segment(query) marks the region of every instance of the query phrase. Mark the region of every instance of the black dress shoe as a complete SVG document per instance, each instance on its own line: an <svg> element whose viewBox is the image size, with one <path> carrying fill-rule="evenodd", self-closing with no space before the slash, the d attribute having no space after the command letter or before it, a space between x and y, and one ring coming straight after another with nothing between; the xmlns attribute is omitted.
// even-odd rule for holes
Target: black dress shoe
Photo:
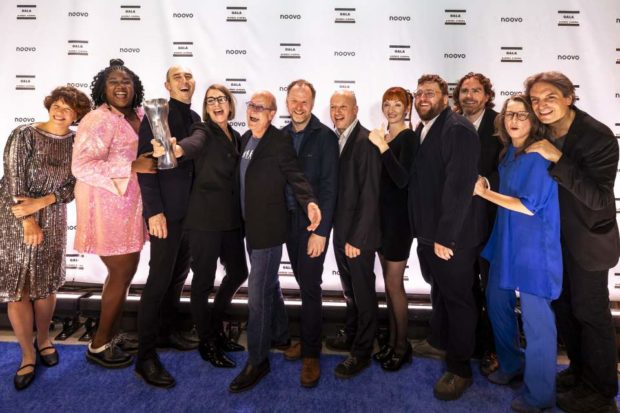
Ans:
<svg viewBox="0 0 620 413"><path fill-rule="evenodd" d="M394 350L390 345L386 344L377 352L371 357L376 361L380 363L382 363L389 359L392 355L394 351Z"/></svg>
<svg viewBox="0 0 620 413"><path fill-rule="evenodd" d="M49 367L53 367L59 363L59 355L57 350L53 346L49 346L41 349L38 348L37 340L34 341L34 346L43 365ZM51 349L55 350L49 354L44 354L42 352Z"/></svg>
<svg viewBox="0 0 620 413"><path fill-rule="evenodd" d="M229 384L229 391L233 393L243 392L252 388L270 371L269 359L268 358L255 367L248 362L240 374Z"/></svg>
<svg viewBox="0 0 620 413"><path fill-rule="evenodd" d="M120 349L126 353L133 354L138 352L139 343L137 339L133 337L131 337L125 333L120 333L112 339L112 343L116 344Z"/></svg>
<svg viewBox="0 0 620 413"><path fill-rule="evenodd" d="M400 355L394 351L390 358L384 361L381 365L382 369L388 371L397 371L401 368L404 363L410 363L412 360L412 349L410 344L408 342L406 349L404 353Z"/></svg>
<svg viewBox="0 0 620 413"><path fill-rule="evenodd" d="M228 337L223 331L219 331L217 335L217 344L220 349L225 352L233 352L244 351L245 347L235 342Z"/></svg>
<svg viewBox="0 0 620 413"><path fill-rule="evenodd" d="M35 364L27 364L20 367L17 371L14 377L14 385L17 391L22 390L27 388L33 381L35 377ZM17 373L29 367L32 367L32 371L21 375Z"/></svg>
<svg viewBox="0 0 620 413"><path fill-rule="evenodd" d="M204 360L210 362L214 367L219 368L232 368L236 366L236 363L220 350L214 341L210 341L206 343L201 343L198 348L201 356Z"/></svg>
<svg viewBox="0 0 620 413"><path fill-rule="evenodd" d="M132 356L121 350L118 346L113 343L108 343L105 350L98 353L92 352L89 345L87 349L86 357L88 361L99 365L106 368L121 368L128 367L132 362Z"/></svg>
<svg viewBox="0 0 620 413"><path fill-rule="evenodd" d="M348 356L344 361L337 365L335 369L335 373L336 377L344 379L352 378L361 372L365 369L370 365L370 357L361 358L363 357Z"/></svg>
<svg viewBox="0 0 620 413"><path fill-rule="evenodd" d="M350 351L352 346L353 338L349 338L343 330L339 330L335 336L327 337L325 343L327 348L334 351Z"/></svg>
<svg viewBox="0 0 620 413"><path fill-rule="evenodd" d="M175 380L163 366L158 357L155 357L144 360L136 360L135 373L147 383L155 387L168 388L175 386Z"/></svg>
<svg viewBox="0 0 620 413"><path fill-rule="evenodd" d="M173 348L179 351L189 351L194 350L198 348L199 344L198 342L189 341L177 332L173 332L167 336L160 338L157 343L157 348Z"/></svg>

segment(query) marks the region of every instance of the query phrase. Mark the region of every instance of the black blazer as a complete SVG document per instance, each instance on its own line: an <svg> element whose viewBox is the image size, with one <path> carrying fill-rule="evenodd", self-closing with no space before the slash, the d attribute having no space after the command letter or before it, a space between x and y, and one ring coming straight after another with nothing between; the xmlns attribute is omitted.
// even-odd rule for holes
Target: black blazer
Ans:
<svg viewBox="0 0 620 413"><path fill-rule="evenodd" d="M566 136L562 151L563 155L558 162L550 167L550 175L559 183L559 199L560 205L562 242L581 267L589 271L602 271L613 267L617 263L620 252L620 242L616 217L614 186L618 164L618 143L610 129L583 111L576 108L576 116Z"/></svg>
<svg viewBox="0 0 620 413"><path fill-rule="evenodd" d="M310 183L314 193L318 198L322 217L320 225L314 232L321 236L326 237L330 236L337 197L338 175L338 161L339 153L338 138L332 130L320 122L313 114L311 119L306 127L303 140L298 152L298 160L304 174ZM292 125L289 124L282 129L286 134L291 131ZM308 219L304 226L310 225ZM302 208L298 204L298 209Z"/></svg>
<svg viewBox="0 0 620 413"><path fill-rule="evenodd" d="M274 247L282 244L287 240L288 212L285 190L287 182L290 185L297 200L302 206L305 212L310 201L318 204L310 185L300 168L290 136L271 125L260 140L254 151L245 175L245 229L247 244L254 249L262 249ZM252 136L251 129L242 136L242 152Z"/></svg>
<svg viewBox="0 0 620 413"><path fill-rule="evenodd" d="M188 206L193 176L193 163L189 161L180 161L178 167L170 170L160 170L155 174L137 174L143 202L143 215L146 220L153 216L163 212L168 221L181 221L185 216ZM171 134L180 142L190 134L191 125L195 122L200 122L200 116L189 108L190 106L174 99L170 99L168 119ZM141 122L139 133L138 155L152 151L152 144L153 134L146 115Z"/></svg>
<svg viewBox="0 0 620 413"><path fill-rule="evenodd" d="M241 216L238 177L238 166L240 155L239 148L240 142L239 133L227 126L233 138L231 142L222 129L210 119L205 122L194 124L191 135L179 143L185 153L182 159L193 159L195 164L195 178L184 227L191 230L212 231L224 231L236 229L241 227Z"/></svg>
<svg viewBox="0 0 620 413"><path fill-rule="evenodd" d="M480 154L480 143L475 128L466 118L446 108L438 117L430 129L424 141L420 144L412 166L409 187L409 213L415 235L419 243L431 245L435 242L452 249L472 248L481 244L484 238L482 212L472 206L473 190L478 174L478 165ZM422 125L416 131L419 143Z"/></svg>
<svg viewBox="0 0 620 413"><path fill-rule="evenodd" d="M369 131L358 122L352 131L343 149L339 159L338 194L337 206L334 221L334 244L342 248L346 243L363 250L376 250L381 245L380 213L379 205L381 170L381 161L379 151L368 139Z"/></svg>
<svg viewBox="0 0 620 413"><path fill-rule="evenodd" d="M498 171L499 159L499 155L503 146L498 136L494 136L495 130L495 120L498 114L494 109L486 108L478 129L478 134L480 141L480 146L481 150L479 162L479 174L487 178L493 190L499 191L499 175ZM484 241L486 241L490 235L494 224L497 210L496 204L486 201L479 197L474 197L475 208L479 208L484 212L486 219L484 222L485 227L484 231L486 235Z"/></svg>

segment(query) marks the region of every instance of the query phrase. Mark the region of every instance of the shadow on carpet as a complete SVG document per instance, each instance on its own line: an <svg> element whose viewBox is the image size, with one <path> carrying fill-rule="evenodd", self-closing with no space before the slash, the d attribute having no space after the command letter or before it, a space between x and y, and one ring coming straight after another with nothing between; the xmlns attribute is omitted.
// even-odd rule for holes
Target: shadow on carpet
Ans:
<svg viewBox="0 0 620 413"><path fill-rule="evenodd" d="M239 366L233 369L217 369L202 360L196 351L185 353L170 351L160 353L161 360L177 381L177 386L169 390L152 388L136 376L132 367L119 370L107 370L85 361L85 346L73 345L56 345L60 355L60 365L50 368L38 365L36 379L28 389L18 392L14 389L12 380L19 361L19 346L15 343L0 343L0 411L4 413L20 411L45 412L171 412L369 412L378 410L392 412L510 412L510 402L518 390L491 384L478 373L478 367L474 366L474 384L460 400L449 402L437 401L432 394L433 385L443 372L442 362L418 358L398 372L384 372L376 363L358 376L348 380L336 379L332 370L344 357L336 355L324 355L321 359L322 378L317 388L306 389L299 386L300 362L287 362L281 353L270 354L271 371L253 390L239 394L228 393L228 385L244 365L248 353L229 353Z"/></svg>

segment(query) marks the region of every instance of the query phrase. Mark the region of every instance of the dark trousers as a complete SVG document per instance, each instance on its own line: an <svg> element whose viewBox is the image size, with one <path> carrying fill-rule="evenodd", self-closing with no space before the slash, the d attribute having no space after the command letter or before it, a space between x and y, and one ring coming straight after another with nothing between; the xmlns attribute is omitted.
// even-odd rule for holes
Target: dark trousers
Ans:
<svg viewBox="0 0 620 413"><path fill-rule="evenodd" d="M561 295L553 304L559 334L565 345L571 366L584 381L593 387L596 391L609 398L615 397L618 391L617 372L617 360L615 331L610 310L608 283L608 271L588 271L580 267L565 245L563 245L563 286Z"/></svg>
<svg viewBox="0 0 620 413"><path fill-rule="evenodd" d="M221 329L224 315L235 293L248 277L248 271L241 230L237 229L229 231L200 231L192 230L188 231L192 261L193 278L191 288L191 311L201 342L205 342L215 338L215 333ZM208 300L209 294L213 291L218 257L226 269L226 275L222 280L214 299L213 309L209 307Z"/></svg>
<svg viewBox="0 0 620 413"><path fill-rule="evenodd" d="M188 238L183 229L183 222L167 222L168 236L164 239L151 237L149 269L149 274L141 296L138 315L138 331L139 343L138 358L142 360L154 357L156 353L156 344L158 336L165 336L169 334L178 310L179 300L190 266L190 252Z"/></svg>
<svg viewBox="0 0 620 413"><path fill-rule="evenodd" d="M334 241L334 252L346 303L346 321L345 332L348 338L353 337L351 355L364 358L370 357L377 328L378 303L376 297L374 268L375 250L361 250L360 256L353 258L349 258L345 255L344 246Z"/></svg>
<svg viewBox="0 0 620 413"><path fill-rule="evenodd" d="M473 293L474 276L474 263L478 256L476 248L456 250L454 255L450 260L446 261L436 256L432 245L421 244L418 249L420 264L431 281L431 297L433 308L430 322L432 334L440 343L430 343L446 351L446 361L447 371L463 377L471 377L472 373L469 361L473 353L475 342L475 333L477 318L477 311Z"/></svg>
<svg viewBox="0 0 620 413"><path fill-rule="evenodd" d="M478 320L476 330L476 335L475 354L481 356L486 352L494 352L495 348L493 332L489 317L486 296L486 292L489 275L489 265L488 261L478 255L475 262L474 271L476 275L474 281L473 291L478 313Z"/></svg>
<svg viewBox="0 0 620 413"><path fill-rule="evenodd" d="M296 210L290 213L290 220L289 231L286 246L293 271L300 288L302 304L301 309L301 331L302 357L319 357L321 349L322 309L322 292L321 288L323 267L329 238L326 239L325 251L318 257L312 258L308 256L307 251L308 239L312 233L306 230L304 211Z"/></svg>

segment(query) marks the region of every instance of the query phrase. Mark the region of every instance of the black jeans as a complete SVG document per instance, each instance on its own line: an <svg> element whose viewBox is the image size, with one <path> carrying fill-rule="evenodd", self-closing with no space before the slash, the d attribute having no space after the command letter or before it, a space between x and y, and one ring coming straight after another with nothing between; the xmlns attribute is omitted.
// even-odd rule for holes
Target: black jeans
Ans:
<svg viewBox="0 0 620 413"><path fill-rule="evenodd" d="M371 356L377 325L378 305L375 287L375 276L374 272L375 250L361 250L361 255L355 258L349 258L345 255L344 244L334 243L334 252L346 303L346 324L345 331L348 338L353 337L351 355L364 358Z"/></svg>
<svg viewBox="0 0 620 413"><path fill-rule="evenodd" d="M193 273L191 292L191 311L201 342L205 342L215 338L215 333L222 328L222 321L225 313L235 293L248 277L248 271L241 230L237 229L230 231L201 231L189 230L190 249L192 254L192 262L191 266ZM213 309L209 307L208 300L209 294L213 291L218 257L227 271L221 283L214 298Z"/></svg>
<svg viewBox="0 0 620 413"><path fill-rule="evenodd" d="M445 350L447 371L463 377L471 377L472 373L470 363L470 359L474 351L477 311L473 291L475 277L474 270L474 263L478 256L476 248L456 250L453 257L447 261L440 258L435 255L433 246L421 244L418 248L418 254L421 266L431 281L431 297L433 308L430 322L431 326L432 336L437 337L438 343L430 342L435 346Z"/></svg>
<svg viewBox="0 0 620 413"><path fill-rule="evenodd" d="M329 236L326 240L325 251L318 257L312 258L308 256L307 251L308 239L312 233L307 231L305 215L300 209L290 212L290 220L289 231L286 246L293 271L300 288L302 304L301 309L301 333L302 357L319 357L321 349L322 312L322 294L321 283L326 251L328 246Z"/></svg>
<svg viewBox="0 0 620 413"><path fill-rule="evenodd" d="M138 331L139 343L138 358L144 360L155 356L157 337L170 334L178 308L180 295L190 267L190 252L188 238L183 229L183 222L167 222L168 236L164 239L151 237L149 269L149 274L141 296L138 315Z"/></svg>
<svg viewBox="0 0 620 413"><path fill-rule="evenodd" d="M615 331L610 310L608 283L608 271L588 271L580 267L565 245L562 245L564 270L562 292L559 298L553 303L559 335L565 344L571 367L580 375L582 379L603 395L610 398L615 397L618 391L617 370L617 355Z"/></svg>

